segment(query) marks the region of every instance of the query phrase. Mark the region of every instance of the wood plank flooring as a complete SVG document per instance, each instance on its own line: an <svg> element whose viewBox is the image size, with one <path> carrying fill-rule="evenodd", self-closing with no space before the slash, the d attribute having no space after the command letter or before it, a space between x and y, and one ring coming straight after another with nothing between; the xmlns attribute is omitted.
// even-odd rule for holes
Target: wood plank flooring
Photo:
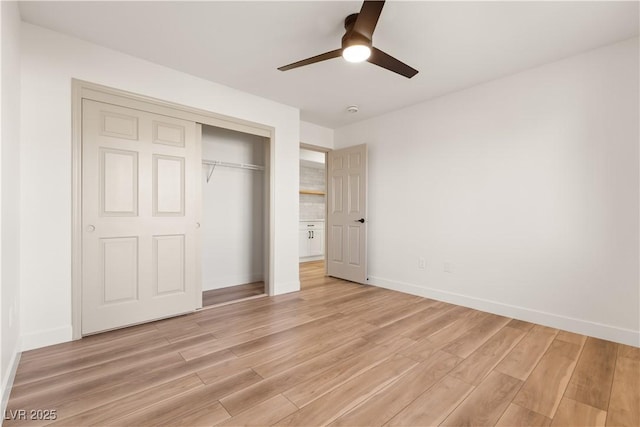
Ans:
<svg viewBox="0 0 640 427"><path fill-rule="evenodd" d="M264 286L264 282L256 282L252 283L205 291L203 293L203 307L234 301L254 296L260 295L265 293Z"/></svg>
<svg viewBox="0 0 640 427"><path fill-rule="evenodd" d="M425 425L640 426L640 349L630 347L436 301L325 277L322 262L301 264L302 291L292 294L248 300L170 319L88 337L84 339L23 353L3 425L51 425L66 426L103 425L125 426L166 425L179 426L244 425L420 426ZM55 411L56 419L31 419L31 415L53 414L30 410Z"/></svg>

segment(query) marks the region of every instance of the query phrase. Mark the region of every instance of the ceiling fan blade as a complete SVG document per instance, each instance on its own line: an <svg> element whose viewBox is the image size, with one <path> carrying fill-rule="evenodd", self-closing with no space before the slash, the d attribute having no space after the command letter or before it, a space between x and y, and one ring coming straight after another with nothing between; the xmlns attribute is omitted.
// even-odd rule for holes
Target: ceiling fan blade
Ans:
<svg viewBox="0 0 640 427"><path fill-rule="evenodd" d="M277 68L281 71L285 71L296 68L327 60L335 58L340 57L342 53L342 49L335 50L318 55L299 61Z"/></svg>
<svg viewBox="0 0 640 427"><path fill-rule="evenodd" d="M371 40L371 39L384 5L384 0L378 1L373 1L365 0L354 25L353 31L364 36L368 39Z"/></svg>
<svg viewBox="0 0 640 427"><path fill-rule="evenodd" d="M372 46L372 51L370 57L366 60L369 62L396 73L408 78L411 78L419 72L415 69L380 50Z"/></svg>

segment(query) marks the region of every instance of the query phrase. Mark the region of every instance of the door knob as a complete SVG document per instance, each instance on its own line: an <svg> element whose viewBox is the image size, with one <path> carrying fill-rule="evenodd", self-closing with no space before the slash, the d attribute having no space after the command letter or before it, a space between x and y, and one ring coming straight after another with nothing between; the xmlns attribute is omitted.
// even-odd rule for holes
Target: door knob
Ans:
<svg viewBox="0 0 640 427"><path fill-rule="evenodd" d="M201 225L198 221L195 226L196 226L196 229L199 229Z"/></svg>
<svg viewBox="0 0 640 427"><path fill-rule="evenodd" d="M88 225L87 227L87 231L90 232L94 232L96 228L95 227L94 225Z"/></svg>
<svg viewBox="0 0 640 427"><path fill-rule="evenodd" d="M357 220L353 220L356 222L363 223L365 222L365 219L363 218L361 218Z"/></svg>

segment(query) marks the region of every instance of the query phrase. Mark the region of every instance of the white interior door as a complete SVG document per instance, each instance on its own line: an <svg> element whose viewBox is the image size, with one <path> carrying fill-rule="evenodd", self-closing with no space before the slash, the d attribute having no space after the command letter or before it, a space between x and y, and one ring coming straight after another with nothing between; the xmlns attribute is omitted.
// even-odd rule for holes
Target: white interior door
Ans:
<svg viewBox="0 0 640 427"><path fill-rule="evenodd" d="M82 297L82 334L88 334L188 312L196 308L197 294L197 242L200 214L197 201L200 194L201 151L196 133L196 123L85 99L82 105L82 224L83 228Z"/></svg>
<svg viewBox="0 0 640 427"><path fill-rule="evenodd" d="M328 201L327 272L331 276L360 283L367 283L367 233L366 210L367 170L367 148L364 144L339 150L329 151L328 156Z"/></svg>

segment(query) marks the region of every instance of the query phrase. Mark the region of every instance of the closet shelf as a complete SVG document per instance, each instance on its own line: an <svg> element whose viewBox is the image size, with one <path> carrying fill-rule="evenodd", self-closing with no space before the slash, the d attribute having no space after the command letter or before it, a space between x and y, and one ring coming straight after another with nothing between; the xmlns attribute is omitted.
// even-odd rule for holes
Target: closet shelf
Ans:
<svg viewBox="0 0 640 427"><path fill-rule="evenodd" d="M215 168L217 166L243 169L259 171L264 171L264 166L259 165L239 163L227 162L215 160L207 160L203 159L202 164L210 167L209 172L207 178L207 183L209 182Z"/></svg>
<svg viewBox="0 0 640 427"><path fill-rule="evenodd" d="M323 195L327 194L323 191L317 190L300 190L299 192L300 194L315 195Z"/></svg>

